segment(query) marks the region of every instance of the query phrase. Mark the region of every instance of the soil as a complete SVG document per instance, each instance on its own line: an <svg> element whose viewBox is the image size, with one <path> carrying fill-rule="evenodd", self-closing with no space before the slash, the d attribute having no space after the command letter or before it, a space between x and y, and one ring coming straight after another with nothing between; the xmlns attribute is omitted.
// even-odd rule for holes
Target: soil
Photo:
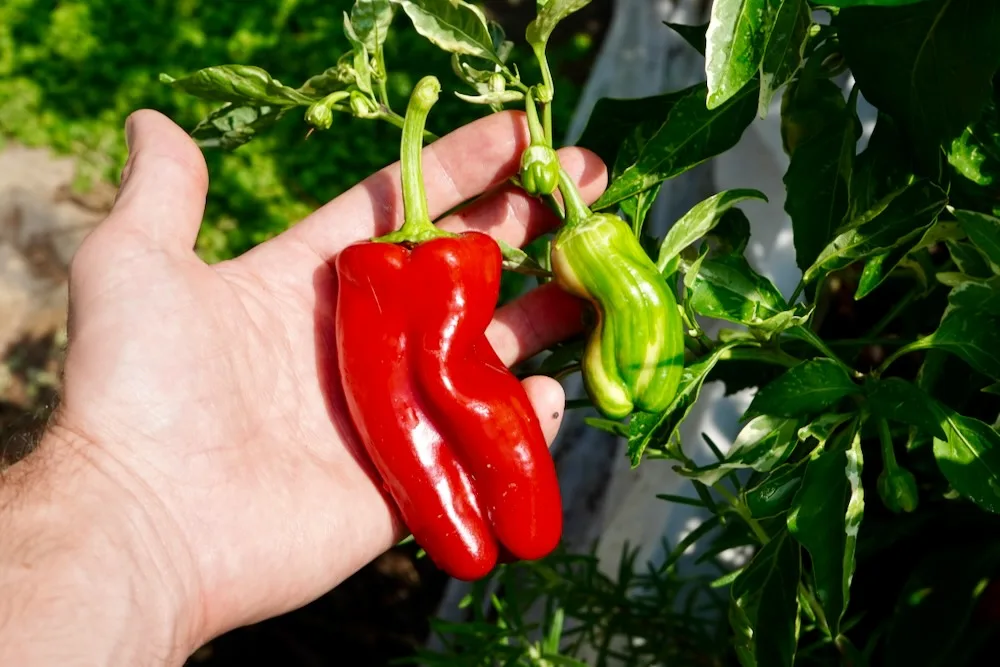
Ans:
<svg viewBox="0 0 1000 667"><path fill-rule="evenodd" d="M8 141L0 155L0 469L28 454L57 402L65 337L68 269L71 257L87 232L108 214L116 189L105 182L82 196L71 191L75 168L74 159L52 155L48 150L23 147ZM417 547L409 545L392 549L326 595L296 612L228 633L200 649L187 663L192 666L209 667L250 664L278 664L291 666L354 665L376 667L410 654L427 639L430 621L448 579L425 558L416 558ZM594 42L589 57L574 63L572 71L563 73L583 85L611 16L611 0L597 0L568 20L553 37L553 45L574 34L587 33ZM521 35L534 13L534 0L487 0L487 12L506 27L509 35Z"/></svg>

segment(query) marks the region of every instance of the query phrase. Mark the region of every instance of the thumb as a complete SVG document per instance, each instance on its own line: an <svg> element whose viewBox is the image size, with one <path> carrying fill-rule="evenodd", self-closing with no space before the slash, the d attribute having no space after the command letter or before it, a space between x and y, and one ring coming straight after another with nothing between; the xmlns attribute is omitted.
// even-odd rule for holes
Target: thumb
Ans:
<svg viewBox="0 0 1000 667"><path fill-rule="evenodd" d="M122 182L111 213L102 225L112 238L136 240L159 249L175 252L191 252L203 217L208 184L207 168L201 150L181 128L159 112L148 110L140 110L132 114L125 123L126 138L129 148L129 157L122 174Z"/></svg>

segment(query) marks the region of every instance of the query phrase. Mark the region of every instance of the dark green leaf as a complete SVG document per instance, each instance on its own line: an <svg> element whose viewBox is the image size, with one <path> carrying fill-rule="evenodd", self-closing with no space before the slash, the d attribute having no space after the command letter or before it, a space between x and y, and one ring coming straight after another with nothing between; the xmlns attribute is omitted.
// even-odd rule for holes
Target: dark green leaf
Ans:
<svg viewBox="0 0 1000 667"><path fill-rule="evenodd" d="M1000 180L1000 116L997 105L991 100L986 106L979 120L966 128L962 134L951 142L947 152L948 161L960 175L979 186L990 186Z"/></svg>
<svg viewBox="0 0 1000 667"><path fill-rule="evenodd" d="M658 184L652 188L643 191L619 203L622 212L630 222L632 228L635 233L641 233L646 218L660 191L662 184Z"/></svg>
<svg viewBox="0 0 1000 667"><path fill-rule="evenodd" d="M732 584L729 618L734 631L737 655L744 667L791 667L794 661L797 639L798 596L797 591L801 574L801 558L798 546L785 530L781 532L761 548Z"/></svg>
<svg viewBox="0 0 1000 667"><path fill-rule="evenodd" d="M690 296L690 304L697 313L705 316L748 325L760 324L788 309L786 302L772 282L752 269L743 255L725 255L703 261L694 281Z"/></svg>
<svg viewBox="0 0 1000 667"><path fill-rule="evenodd" d="M202 69L187 76L177 79L164 74L160 74L160 81L185 92L204 99L219 101L248 106L288 106L309 105L315 100L296 90L285 86L261 68L243 65L223 65Z"/></svg>
<svg viewBox="0 0 1000 667"><path fill-rule="evenodd" d="M628 426L628 453L633 467L638 465L647 447L664 448L668 446L677 429L690 411L697 399L706 377L726 351L737 345L734 343L721 345L708 356L685 367L681 377L676 397L670 406L660 414L640 413L633 416Z"/></svg>
<svg viewBox="0 0 1000 667"><path fill-rule="evenodd" d="M960 210L955 210L954 213L961 226L975 246L981 250L996 270L1000 269L1000 218L974 211Z"/></svg>
<svg viewBox="0 0 1000 667"><path fill-rule="evenodd" d="M577 144L596 153L606 165L619 165L619 154L624 152L624 144L628 143L636 152L620 167L623 172L638 156L639 144L644 145L660 128L677 103L691 93L691 88L643 98L629 99L603 98L597 101L588 120L588 124Z"/></svg>
<svg viewBox="0 0 1000 667"><path fill-rule="evenodd" d="M934 438L934 454L939 467L954 489L988 511L1000 514L1000 435L985 422L950 411L945 417L944 427L947 433L947 439Z"/></svg>
<svg viewBox="0 0 1000 667"><path fill-rule="evenodd" d="M753 198L767 201L767 197L761 192L751 189L736 189L720 192L697 204L672 225L664 238L659 250L657 265L661 271L668 262L685 248L704 236L718 224L725 212L740 202Z"/></svg>
<svg viewBox="0 0 1000 667"><path fill-rule="evenodd" d="M678 175L735 145L754 117L757 86L747 86L722 105L714 109L706 108L706 84L700 84L685 90L670 108L644 146L635 162L613 181L605 192L592 207L596 209L607 208L637 193L650 188L663 181Z"/></svg>
<svg viewBox="0 0 1000 667"><path fill-rule="evenodd" d="M849 448L834 447L821 450L809 460L800 489L795 498L787 520L789 530L795 538L810 554L817 597L823 609L831 636L836 637L840 631L840 625L850 597L850 586L855 566L855 552L858 532L864 513L864 491L861 485L863 462L859 430L855 429Z"/></svg>
<svg viewBox="0 0 1000 667"><path fill-rule="evenodd" d="M741 209L729 209L723 213L715 227L706 236L715 239L718 245L718 251L722 254L743 254L748 244L750 236L750 222Z"/></svg>
<svg viewBox="0 0 1000 667"><path fill-rule="evenodd" d="M479 8L462 0L390 0L395 4L400 5L411 20L417 32L446 52L474 56L498 63L499 59L494 49L493 40L484 14Z"/></svg>
<svg viewBox="0 0 1000 667"><path fill-rule="evenodd" d="M860 300L876 289L905 259L920 243L920 237L914 237L889 250L877 254L868 258L858 282L858 286L854 296L855 300Z"/></svg>
<svg viewBox="0 0 1000 667"><path fill-rule="evenodd" d="M528 43L537 48L545 45L556 26L566 17L588 5L591 0L548 0L538 12L537 16L528 26L525 33Z"/></svg>
<svg viewBox="0 0 1000 667"><path fill-rule="evenodd" d="M947 239L946 244L950 256L958 268L960 272L973 278L984 279L990 278L993 274L989 262L981 252L972 244Z"/></svg>
<svg viewBox="0 0 1000 667"><path fill-rule="evenodd" d="M220 148L224 150L233 150L253 139L257 133L275 124L288 109L287 107L267 106L239 106L227 105L219 109L203 120L192 130L191 135L202 148Z"/></svg>
<svg viewBox="0 0 1000 667"><path fill-rule="evenodd" d="M693 25L665 22L665 24L673 30L700 54L704 56L706 52L706 45L708 24Z"/></svg>
<svg viewBox="0 0 1000 667"><path fill-rule="evenodd" d="M747 411L748 415L764 414L790 417L819 412L831 407L843 398L861 390L841 366L829 359L824 358L805 361L791 368L778 378L758 391Z"/></svg>
<svg viewBox="0 0 1000 667"><path fill-rule="evenodd" d="M385 42L393 18L394 10L390 0L355 0L349 17L355 33L370 53L374 54Z"/></svg>
<svg viewBox="0 0 1000 667"><path fill-rule="evenodd" d="M793 463L786 463L774 469L759 483L752 488L744 489L742 493L744 500L753 517L758 519L776 516L788 510L791 506L794 498L800 488L806 467L806 459Z"/></svg>
<svg viewBox="0 0 1000 667"><path fill-rule="evenodd" d="M908 185L884 198L858 218L852 221L821 251L814 264L806 270L804 278L807 282L857 261L895 248L917 238L932 225L947 202L947 195L935 184L927 180L920 180Z"/></svg>
<svg viewBox="0 0 1000 667"><path fill-rule="evenodd" d="M863 152L857 156L850 184L850 218L856 218L868 210L884 197L906 185L912 174L912 169L908 155L909 148L892 118L880 112L877 118L876 124L867 146Z"/></svg>
<svg viewBox="0 0 1000 667"><path fill-rule="evenodd" d="M1000 316L1000 276L984 280L968 280L955 287L949 294L949 304L955 307L960 307L972 310L977 310L989 315Z"/></svg>
<svg viewBox="0 0 1000 667"><path fill-rule="evenodd" d="M764 29L764 22L767 17L767 0L715 0L712 4L710 21L707 33L706 55L706 70L708 90L707 105L709 109L715 108L727 101L753 79L760 65L764 43L768 34Z"/></svg>
<svg viewBox="0 0 1000 667"><path fill-rule="evenodd" d="M947 309L937 330L920 341L921 347L932 347L945 350L962 358L975 369L995 379L1000 379L1000 317L981 311L977 308L958 306Z"/></svg>
<svg viewBox="0 0 1000 667"><path fill-rule="evenodd" d="M1000 542L971 540L960 544L936 544L933 550L918 556L914 565L908 567L910 574L900 593L894 609L888 616L889 621L884 640L884 664L912 667L974 667L982 663L965 660L961 656L963 650L973 644L977 628L987 625L973 621L976 607L983 602L983 581L994 577L1000 566Z"/></svg>
<svg viewBox="0 0 1000 667"><path fill-rule="evenodd" d="M848 187L851 179L854 154L860 127L853 107L845 106L839 90L829 80L791 84L786 91L782 114L783 138L792 158L783 179L787 192L784 209L791 218L798 266L803 270L810 266L845 218L848 210Z"/></svg>
<svg viewBox="0 0 1000 667"><path fill-rule="evenodd" d="M811 22L810 9L806 0L767 0L767 34L760 67L761 83L758 107L758 114L761 118L765 117L775 92L783 85L788 82L801 65L803 52Z"/></svg>
<svg viewBox="0 0 1000 667"><path fill-rule="evenodd" d="M888 113L901 122L908 136L919 146L922 154L932 156L938 145L959 135L967 125L978 117L989 95L992 76L1000 64L1000 4L978 0L931 0L900 7L856 7L842 10L834 20L844 56L865 98L882 111Z"/></svg>
<svg viewBox="0 0 1000 667"><path fill-rule="evenodd" d="M739 433L724 461L695 469L681 469L677 471L688 477L694 478L709 486L713 485L731 471L750 468L759 472L767 472L783 462L790 455L797 440L798 420L762 415L750 420Z"/></svg>
<svg viewBox="0 0 1000 667"><path fill-rule="evenodd" d="M824 444L830 439L840 426L854 417L854 413L825 413L815 418L808 424L800 429L799 428L798 437L801 441L805 441L810 438L814 439L820 444Z"/></svg>
<svg viewBox="0 0 1000 667"><path fill-rule="evenodd" d="M865 387L868 399L868 406L873 416L910 425L936 437L942 438L946 437L941 424L944 418L944 413L937 401L921 389L906 380L896 377L890 377L877 380L870 380Z"/></svg>

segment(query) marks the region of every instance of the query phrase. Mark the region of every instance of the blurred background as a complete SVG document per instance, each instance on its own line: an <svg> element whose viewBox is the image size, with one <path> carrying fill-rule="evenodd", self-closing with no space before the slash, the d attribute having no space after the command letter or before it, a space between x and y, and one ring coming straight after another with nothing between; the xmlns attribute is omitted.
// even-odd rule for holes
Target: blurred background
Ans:
<svg viewBox="0 0 1000 667"><path fill-rule="evenodd" d="M353 0L219 0L209 3L192 0L3 0L0 4L0 435L0 467L24 455L47 417L56 396L65 328L67 264L81 238L109 211L126 154L122 128L126 115L138 108L158 109L190 131L212 106L168 88L156 80L161 71L176 76L207 66L232 62L263 67L280 80L294 85L334 64L348 46L342 32L342 14ZM333 128L306 138L307 126L292 114L263 137L230 154L206 152L211 181L206 217L196 250L209 262L232 257L276 234L376 170L398 159L399 131L388 124L337 116ZM442 595L445 579L426 559L416 559L416 547L400 547L387 553L330 594L302 610L220 638L191 658L190 665L231 665L253 660L282 665L380 664L410 654L428 635L428 620ZM557 31L549 50L559 92L554 123L566 128L610 16L610 0L596 0ZM396 108L403 108L411 87L423 74L436 73L448 91L461 88L446 55L410 29L399 30L386 43L390 95ZM528 65L522 31L534 14L534 2L526 0L486 0L484 7L518 45L511 59ZM430 117L429 128L435 132L472 120L483 111L445 94ZM394 26L405 27L405 19L397 15Z"/></svg>

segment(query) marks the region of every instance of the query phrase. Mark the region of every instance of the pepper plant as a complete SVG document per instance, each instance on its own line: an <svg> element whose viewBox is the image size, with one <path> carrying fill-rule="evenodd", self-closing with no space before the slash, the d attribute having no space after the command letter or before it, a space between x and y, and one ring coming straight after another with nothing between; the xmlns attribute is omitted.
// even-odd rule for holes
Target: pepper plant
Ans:
<svg viewBox="0 0 1000 667"><path fill-rule="evenodd" d="M359 0L342 19L351 50L299 86L285 85L252 65L219 65L164 82L182 91L226 103L191 131L204 146L236 149L287 115L320 132L349 118L405 126L386 95L385 39L399 12L416 32L451 54L458 97L489 112L525 108L532 137L515 182L550 205L564 225L527 251L504 247L505 268L559 285L593 305L587 333L544 354L531 369L558 377L581 371L588 395L569 404L599 410L589 424L624 438L633 467L646 457L669 458L692 485L692 494L663 498L699 507L707 517L637 589L600 586L587 560L569 568L566 554L496 568L501 594L476 584L493 609L475 625L442 632L476 641L450 641L440 664L504 664L576 664L588 645L600 663L785 665L980 664L997 635L996 577L1000 566L1000 229L1000 4L978 0L715 0L707 26L667 25L705 56L705 82L644 99L600 100L579 143L603 157L612 174L608 189L588 208L554 156L551 102L557 96L545 48L558 23L589 0L538 0L536 17L523 36L538 62L541 81L522 81L506 35L478 6L459 0ZM784 208L791 220L801 283L785 296L744 257L754 224L738 206L764 194L745 188L716 193L675 221L663 238L654 238L643 224L663 183L732 148L779 94L783 147L789 157ZM739 433L727 448L708 441L718 461L698 466L678 431L707 382L724 381L728 392L756 388ZM680 555L695 543L721 575L712 582L680 581L675 569ZM541 637L519 623L517 589L549 610ZM879 110L874 130L863 151L857 105L862 96ZM691 585L705 594L681 622L675 618ZM636 622L625 627L593 612L604 604ZM737 547L752 555L736 566L721 556ZM715 621L728 623L727 642L713 641ZM709 319L727 324L714 338L702 329ZM404 156L420 137L403 138ZM536 575L547 585L522 586Z"/></svg>

